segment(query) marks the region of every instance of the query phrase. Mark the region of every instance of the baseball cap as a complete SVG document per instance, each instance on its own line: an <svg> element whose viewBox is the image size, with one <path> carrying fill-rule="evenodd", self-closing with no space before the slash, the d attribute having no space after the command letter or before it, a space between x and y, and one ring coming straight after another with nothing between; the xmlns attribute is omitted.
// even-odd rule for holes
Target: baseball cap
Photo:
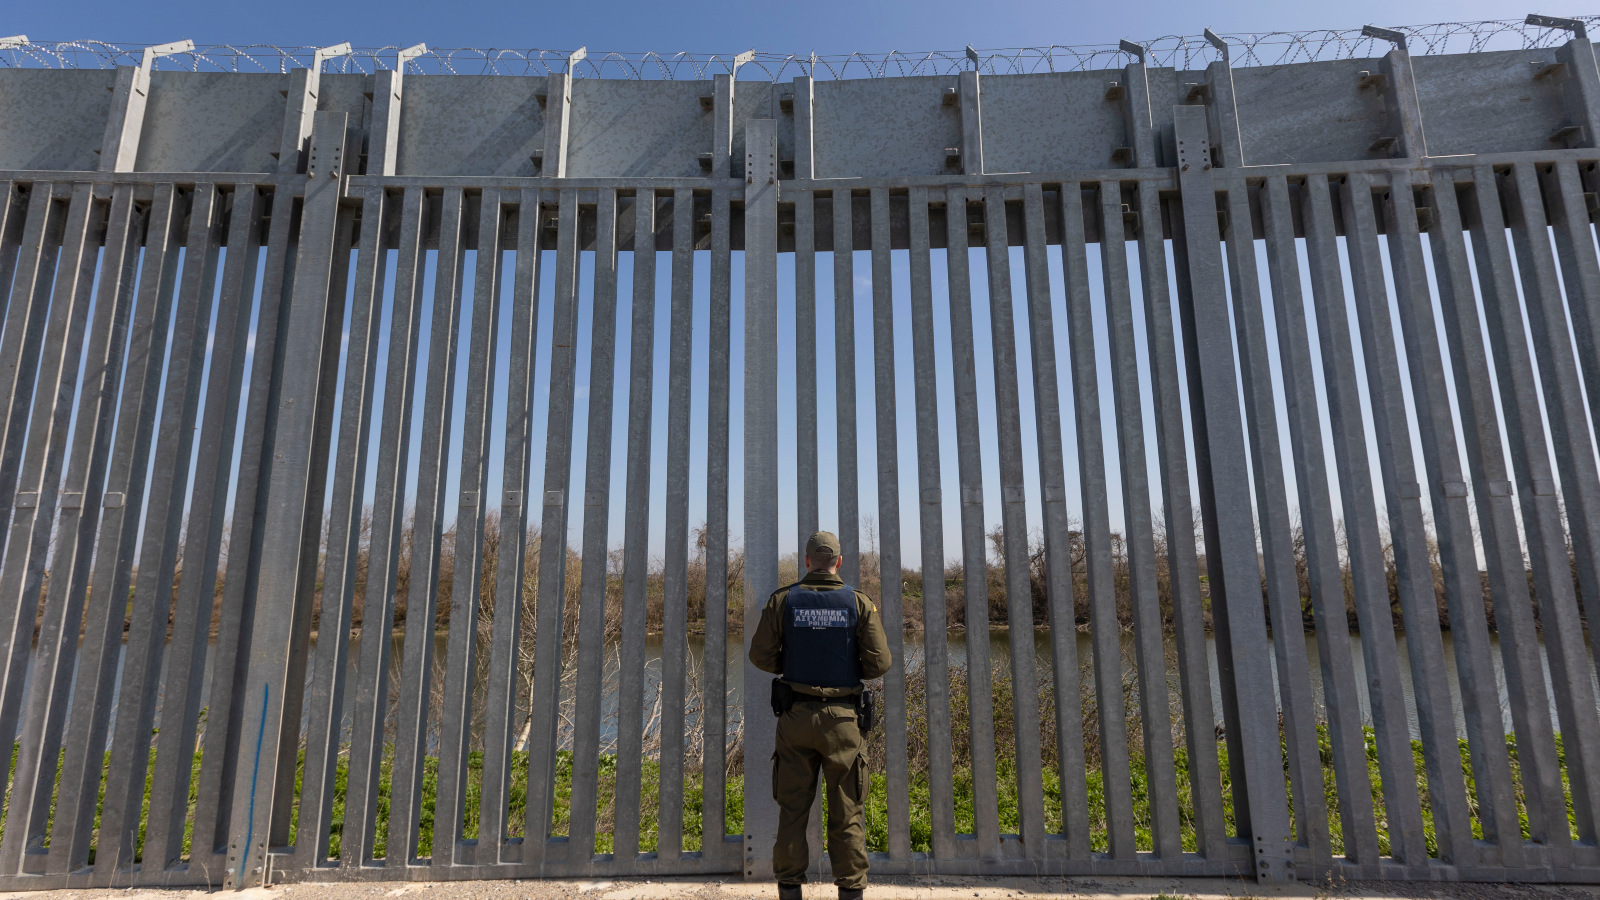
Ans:
<svg viewBox="0 0 1600 900"><path fill-rule="evenodd" d="M806 555L816 562L825 559L829 562L840 555L840 541L834 534L824 531L818 531L808 539L806 546Z"/></svg>

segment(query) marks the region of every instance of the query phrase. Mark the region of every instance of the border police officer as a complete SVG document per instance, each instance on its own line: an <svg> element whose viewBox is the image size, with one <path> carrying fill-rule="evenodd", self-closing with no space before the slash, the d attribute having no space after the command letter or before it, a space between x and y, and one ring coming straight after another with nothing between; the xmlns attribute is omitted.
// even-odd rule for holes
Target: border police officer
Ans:
<svg viewBox="0 0 1600 900"><path fill-rule="evenodd" d="M781 900L799 900L809 861L806 829L820 771L825 776L828 808L828 848L840 900L861 900L868 870L863 815L868 786L862 720L871 707L862 703L863 680L881 677L892 664L888 643L876 606L864 593L845 584L836 573L842 561L837 537L820 531L808 539L805 556L807 572L800 581L771 594L751 643L749 658L758 669L782 676L774 682L774 708L779 714L772 788L780 813L773 863Z"/></svg>

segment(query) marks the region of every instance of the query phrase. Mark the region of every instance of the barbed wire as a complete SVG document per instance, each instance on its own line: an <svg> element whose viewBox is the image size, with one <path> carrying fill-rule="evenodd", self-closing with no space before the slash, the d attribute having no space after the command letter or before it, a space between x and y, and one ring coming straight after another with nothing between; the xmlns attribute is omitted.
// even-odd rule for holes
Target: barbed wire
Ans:
<svg viewBox="0 0 1600 900"><path fill-rule="evenodd" d="M1134 54L1116 45L1056 46L979 50L975 61L964 51L901 52L800 55L756 52L742 65L734 54L591 53L574 63L568 50L476 48L430 49L405 61L409 74L540 75L569 72L575 77L644 80L704 80L718 74L735 73L740 79L782 81L804 74L820 80L947 75L974 68L985 74L1000 75L1116 69L1136 60ZM1261 66L1382 56L1390 47L1389 42L1349 29L1223 35L1233 66ZM1519 19L1398 26L1414 56L1552 47L1568 39L1565 31L1529 25ZM283 73L312 65L316 48L255 44L218 44L157 58L152 67L162 71ZM113 44L99 41L29 42L0 45L0 68L104 69L138 64L145 44ZM1144 42L1146 61L1153 66L1195 70L1221 58L1221 52L1202 36L1171 35ZM401 47L362 48L324 63L326 73L364 73L394 69ZM1590 26L1600 25L1600 16L1577 17Z"/></svg>

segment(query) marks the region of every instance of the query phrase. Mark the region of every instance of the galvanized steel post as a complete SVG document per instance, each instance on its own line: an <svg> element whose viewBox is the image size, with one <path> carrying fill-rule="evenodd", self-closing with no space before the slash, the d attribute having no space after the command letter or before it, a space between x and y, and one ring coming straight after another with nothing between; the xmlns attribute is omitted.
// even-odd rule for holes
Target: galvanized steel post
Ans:
<svg viewBox="0 0 1600 900"><path fill-rule="evenodd" d="M768 595L778 587L778 576L777 441L777 205L780 191L777 175L777 139L774 119L751 119L746 126L745 181L744 338L745 390L744 415L745 653ZM745 658L744 665L745 776L744 785L744 873L747 881L771 878L773 842L776 836L777 810L773 800L770 768L762 762L771 756L775 740L765 687L768 677Z"/></svg>

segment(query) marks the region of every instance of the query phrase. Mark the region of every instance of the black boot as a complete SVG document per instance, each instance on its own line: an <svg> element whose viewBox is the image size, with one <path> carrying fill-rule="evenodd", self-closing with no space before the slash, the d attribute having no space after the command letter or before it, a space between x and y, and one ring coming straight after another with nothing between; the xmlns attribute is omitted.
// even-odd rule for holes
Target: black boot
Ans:
<svg viewBox="0 0 1600 900"><path fill-rule="evenodd" d="M802 900L802 887L800 883L790 884L779 883L779 900Z"/></svg>
<svg viewBox="0 0 1600 900"><path fill-rule="evenodd" d="M841 886L838 889L838 896L839 900L863 900L864 889L860 888L849 888Z"/></svg>

